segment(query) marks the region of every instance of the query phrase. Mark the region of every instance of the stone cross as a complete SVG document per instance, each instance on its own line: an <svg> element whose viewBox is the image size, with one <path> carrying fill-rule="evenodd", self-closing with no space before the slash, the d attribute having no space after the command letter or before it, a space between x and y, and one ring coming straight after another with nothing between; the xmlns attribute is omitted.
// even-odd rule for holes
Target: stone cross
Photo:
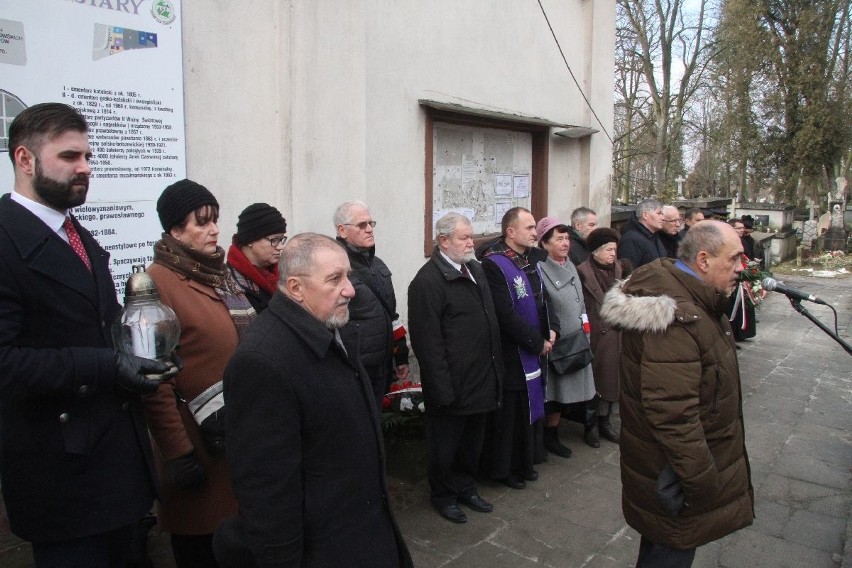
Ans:
<svg viewBox="0 0 852 568"><path fill-rule="evenodd" d="M678 189L678 196L679 200L684 198L683 189L683 183L687 180L683 176L679 176L673 180L677 183Z"/></svg>

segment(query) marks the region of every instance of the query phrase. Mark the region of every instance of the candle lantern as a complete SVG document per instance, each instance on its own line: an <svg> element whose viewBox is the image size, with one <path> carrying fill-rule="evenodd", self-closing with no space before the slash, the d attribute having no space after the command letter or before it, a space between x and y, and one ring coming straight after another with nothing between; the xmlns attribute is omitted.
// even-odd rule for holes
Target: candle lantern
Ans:
<svg viewBox="0 0 852 568"><path fill-rule="evenodd" d="M113 325L112 332L115 347L122 352L150 359L156 359L167 362L178 343L180 332L178 318L172 309L160 302L159 292L154 281L144 270L144 265L134 265L126 286L124 307Z"/></svg>

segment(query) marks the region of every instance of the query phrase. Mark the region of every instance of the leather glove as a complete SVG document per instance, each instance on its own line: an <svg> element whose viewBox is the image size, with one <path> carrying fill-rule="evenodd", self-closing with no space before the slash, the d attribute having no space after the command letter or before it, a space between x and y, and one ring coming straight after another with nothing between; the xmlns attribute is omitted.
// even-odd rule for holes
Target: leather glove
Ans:
<svg viewBox="0 0 852 568"><path fill-rule="evenodd" d="M166 479L172 479L179 489L189 489L199 487L203 485L207 482L207 475L203 467L195 457L193 451L183 456L165 462L166 474Z"/></svg>
<svg viewBox="0 0 852 568"><path fill-rule="evenodd" d="M147 374L161 374L169 370L169 366L165 363L120 352L116 352L116 382L121 386L131 392L142 394L154 393L159 386L160 382L145 376Z"/></svg>

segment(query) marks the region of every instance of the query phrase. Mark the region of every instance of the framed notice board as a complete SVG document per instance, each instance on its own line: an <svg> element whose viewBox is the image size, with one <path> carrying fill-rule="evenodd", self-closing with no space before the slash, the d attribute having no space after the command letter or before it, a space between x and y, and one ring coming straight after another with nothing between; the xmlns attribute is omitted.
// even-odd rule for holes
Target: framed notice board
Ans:
<svg viewBox="0 0 852 568"><path fill-rule="evenodd" d="M465 116L456 114L430 113L427 120L426 145L426 202L424 256L430 256L434 246L434 224L440 217L451 211L461 213L470 219L477 241L486 240L500 235L502 217L508 209L519 206L529 209L537 219L546 209L546 173L548 128L544 126Z"/></svg>
<svg viewBox="0 0 852 568"><path fill-rule="evenodd" d="M525 132L436 123L433 130L433 143L436 150L433 155L432 204L433 227L435 221L448 212L453 211L461 213L471 220L475 235L484 235L499 232L502 215L512 207L521 206L529 209L531 200L532 154L532 134Z"/></svg>

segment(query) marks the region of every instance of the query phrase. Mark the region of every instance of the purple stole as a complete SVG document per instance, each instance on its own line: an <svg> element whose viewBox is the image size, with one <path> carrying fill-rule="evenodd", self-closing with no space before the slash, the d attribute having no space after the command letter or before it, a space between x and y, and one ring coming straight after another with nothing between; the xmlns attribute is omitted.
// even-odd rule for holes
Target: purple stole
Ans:
<svg viewBox="0 0 852 568"><path fill-rule="evenodd" d="M487 255L502 271L510 293L516 313L536 329L540 328L540 321L531 285L525 273L513 261L500 251ZM544 386L539 354L530 352L519 345L518 350L526 381L530 413L530 425L544 417Z"/></svg>

